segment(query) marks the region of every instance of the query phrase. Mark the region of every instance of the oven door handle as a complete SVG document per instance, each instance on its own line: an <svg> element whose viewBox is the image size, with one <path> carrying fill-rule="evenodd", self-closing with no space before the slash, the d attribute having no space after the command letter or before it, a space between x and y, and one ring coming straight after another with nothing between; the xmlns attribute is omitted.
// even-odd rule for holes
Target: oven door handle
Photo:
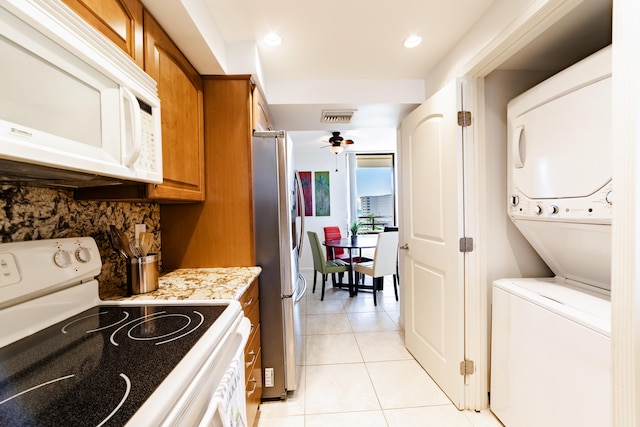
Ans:
<svg viewBox="0 0 640 427"><path fill-rule="evenodd" d="M241 322L237 332L241 337L239 344L233 356L221 382L217 387L205 412L198 425L200 427L224 427L230 425L246 425L246 405L244 369L244 351L250 332L249 320L245 317ZM232 420L241 423L237 424L232 423L228 416L234 413L239 414L240 420Z"/></svg>

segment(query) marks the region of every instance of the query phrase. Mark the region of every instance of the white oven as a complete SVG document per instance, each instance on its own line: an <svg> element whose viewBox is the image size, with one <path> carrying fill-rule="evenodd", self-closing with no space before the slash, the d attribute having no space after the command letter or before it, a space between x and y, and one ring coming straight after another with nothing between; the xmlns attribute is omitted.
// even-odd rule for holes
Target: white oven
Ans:
<svg viewBox="0 0 640 427"><path fill-rule="evenodd" d="M162 160L160 106L155 82L123 52L109 42L60 1L42 0L0 0L0 55L2 62L0 77L0 158L7 169L10 163L77 172L125 180L158 183L162 183Z"/></svg>
<svg viewBox="0 0 640 427"><path fill-rule="evenodd" d="M5 325L0 331L0 425L44 425L195 426L246 426L243 352L250 330L249 321L244 317L239 302L232 300L163 300L107 302L98 300L98 284L94 277L100 272L101 262L95 241L88 237L0 244L0 324Z"/></svg>

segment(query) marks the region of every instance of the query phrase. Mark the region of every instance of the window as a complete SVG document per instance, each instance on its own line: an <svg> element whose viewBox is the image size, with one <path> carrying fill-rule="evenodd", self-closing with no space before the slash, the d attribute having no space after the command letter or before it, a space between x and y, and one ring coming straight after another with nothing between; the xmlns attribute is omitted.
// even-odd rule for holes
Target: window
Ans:
<svg viewBox="0 0 640 427"><path fill-rule="evenodd" d="M394 154L353 154L349 162L351 183L350 189L351 221L357 220L361 222L361 232L382 231L385 225L396 225L396 218Z"/></svg>

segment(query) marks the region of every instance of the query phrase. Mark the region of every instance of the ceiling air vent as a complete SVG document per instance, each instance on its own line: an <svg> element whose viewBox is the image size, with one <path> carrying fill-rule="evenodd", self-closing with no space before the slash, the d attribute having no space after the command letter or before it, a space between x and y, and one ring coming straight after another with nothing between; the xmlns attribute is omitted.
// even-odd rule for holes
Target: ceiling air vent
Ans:
<svg viewBox="0 0 640 427"><path fill-rule="evenodd" d="M346 124L350 123L352 117L356 110L323 110L321 120L322 123L333 124Z"/></svg>

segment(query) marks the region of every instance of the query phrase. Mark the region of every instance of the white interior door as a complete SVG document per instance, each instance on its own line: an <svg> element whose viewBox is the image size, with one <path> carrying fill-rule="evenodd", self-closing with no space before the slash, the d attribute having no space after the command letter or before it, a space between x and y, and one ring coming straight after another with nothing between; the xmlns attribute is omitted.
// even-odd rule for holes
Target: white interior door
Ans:
<svg viewBox="0 0 640 427"><path fill-rule="evenodd" d="M409 245L402 252L403 278L405 293L405 342L408 349L459 409L464 408L464 376L460 375L460 363L464 358L464 254L460 252L459 240L463 235L463 197L462 128L457 125L457 113L461 98L460 82L452 81L403 120L400 130L399 169L401 176L401 234L400 245Z"/></svg>

